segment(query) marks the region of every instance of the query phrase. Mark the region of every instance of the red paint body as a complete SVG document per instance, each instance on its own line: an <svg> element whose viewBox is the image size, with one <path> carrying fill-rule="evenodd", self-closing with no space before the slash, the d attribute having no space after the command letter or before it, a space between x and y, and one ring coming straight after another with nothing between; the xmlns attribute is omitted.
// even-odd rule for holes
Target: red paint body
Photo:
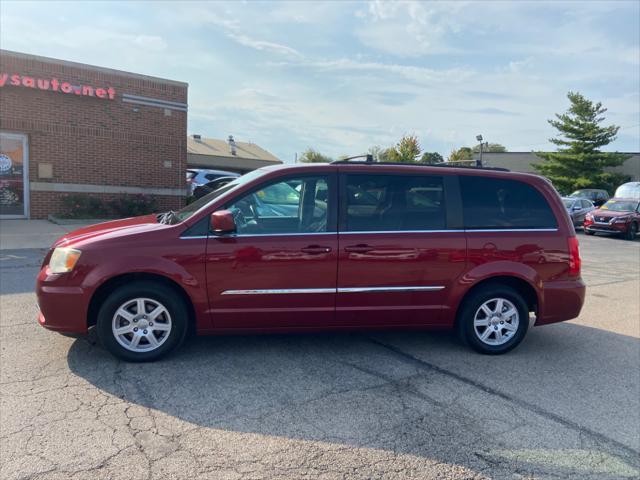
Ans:
<svg viewBox="0 0 640 480"><path fill-rule="evenodd" d="M635 210L623 211L615 211L603 208L602 207L589 213L584 222L584 229L590 232L596 232L616 234L626 234L634 223L637 231L640 224L640 215L638 203L637 199L629 199L628 202L636 205ZM612 199L614 200L625 201L625 199ZM615 221L618 219L624 219L624 221Z"/></svg>
<svg viewBox="0 0 640 480"><path fill-rule="evenodd" d="M215 200L183 223L172 225L159 224L154 215L104 223L77 230L58 240L54 246L70 246L83 252L77 265L71 273L54 275L48 269L49 252L38 276L36 289L41 312L39 320L44 327L61 332L83 333L95 322L90 305L99 289L113 279L125 274L145 274L163 277L182 290L191 303L196 329L199 333L216 334L236 332L315 331L328 329L395 328L450 328L454 326L457 310L468 291L481 282L499 277L519 281L534 291L538 325L566 320L577 317L584 301L585 287L579 276L570 274L569 238L576 236L565 209L553 187L540 177L522 174L429 167L420 167L421 172L439 176L484 175L522 181L534 186L548 202L558 222L558 230L485 232L450 229L445 231L365 233L345 232L267 236L210 236L183 238L185 230L260 184L290 174L327 174L335 178L343 172L413 174L418 167L354 164L271 167L265 175ZM224 295L222 291L245 290L327 289L321 293ZM438 291L341 292L341 289L398 287L407 286L442 286Z"/></svg>

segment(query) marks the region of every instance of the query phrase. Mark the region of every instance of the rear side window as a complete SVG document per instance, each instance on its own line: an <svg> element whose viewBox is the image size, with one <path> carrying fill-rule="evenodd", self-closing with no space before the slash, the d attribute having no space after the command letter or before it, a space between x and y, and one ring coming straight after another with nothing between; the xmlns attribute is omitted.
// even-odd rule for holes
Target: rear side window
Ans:
<svg viewBox="0 0 640 480"><path fill-rule="evenodd" d="M557 223L555 217L549 205L540 192L528 184L519 181L475 176L461 176L460 180L465 228L470 229L522 229L557 228Z"/></svg>
<svg viewBox="0 0 640 480"><path fill-rule="evenodd" d="M376 175L351 175L346 175L346 192L345 213L346 231L397 231L420 230L440 230L446 228L443 181L441 177L434 176Z"/></svg>

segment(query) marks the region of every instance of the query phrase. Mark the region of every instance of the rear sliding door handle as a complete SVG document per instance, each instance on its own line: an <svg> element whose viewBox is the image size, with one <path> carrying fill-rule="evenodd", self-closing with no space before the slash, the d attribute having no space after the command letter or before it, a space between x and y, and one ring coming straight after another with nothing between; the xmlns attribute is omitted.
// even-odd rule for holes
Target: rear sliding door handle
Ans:
<svg viewBox="0 0 640 480"><path fill-rule="evenodd" d="M347 246L344 248L345 252L352 253L366 253L371 251L374 250L374 247L364 244L357 244L359 245L355 245Z"/></svg>
<svg viewBox="0 0 640 480"><path fill-rule="evenodd" d="M302 252L310 254L321 254L328 253L332 251L332 248L327 246L313 245L309 246L301 249Z"/></svg>

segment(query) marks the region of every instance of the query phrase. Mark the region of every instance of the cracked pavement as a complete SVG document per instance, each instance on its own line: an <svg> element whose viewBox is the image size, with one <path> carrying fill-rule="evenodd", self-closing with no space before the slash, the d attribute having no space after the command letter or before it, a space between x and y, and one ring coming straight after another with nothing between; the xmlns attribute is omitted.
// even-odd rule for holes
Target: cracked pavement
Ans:
<svg viewBox="0 0 640 480"><path fill-rule="evenodd" d="M601 479L638 478L640 469L640 243L580 235L584 276L589 286L587 303L579 320L532 329L522 345L503 357L485 357L464 348L449 333L409 332L213 337L191 338L177 354L154 364L129 364L115 360L90 338L70 339L38 327L33 285L43 250L0 251L0 478L5 479L250 479L283 478L336 479L407 479L560 478Z"/></svg>

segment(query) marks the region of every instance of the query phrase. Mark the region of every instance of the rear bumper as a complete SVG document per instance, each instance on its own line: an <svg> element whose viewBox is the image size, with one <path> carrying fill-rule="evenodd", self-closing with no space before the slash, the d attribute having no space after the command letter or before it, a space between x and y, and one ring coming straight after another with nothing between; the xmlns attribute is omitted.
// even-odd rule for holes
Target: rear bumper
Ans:
<svg viewBox="0 0 640 480"><path fill-rule="evenodd" d="M90 294L80 287L67 285L66 278L60 275L50 275L45 266L39 273L36 284L36 292L39 308L38 323L45 328L62 333L87 334L87 316Z"/></svg>
<svg viewBox="0 0 640 480"><path fill-rule="evenodd" d="M570 320L579 316L584 302L586 291L586 286L581 278L576 280L572 280L549 282L545 283L543 290L544 300L536 321L536 325L542 325Z"/></svg>

